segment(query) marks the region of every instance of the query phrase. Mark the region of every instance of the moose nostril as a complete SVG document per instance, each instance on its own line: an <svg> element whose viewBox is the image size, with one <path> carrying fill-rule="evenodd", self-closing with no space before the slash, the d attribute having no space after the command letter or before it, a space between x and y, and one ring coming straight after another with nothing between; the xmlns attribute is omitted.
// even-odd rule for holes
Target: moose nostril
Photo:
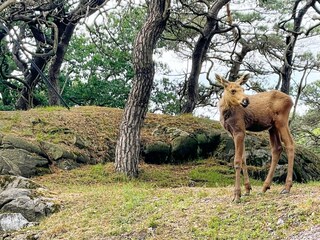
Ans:
<svg viewBox="0 0 320 240"><path fill-rule="evenodd" d="M249 104L249 100L250 99L246 98L242 100L241 104L243 107L247 107Z"/></svg>

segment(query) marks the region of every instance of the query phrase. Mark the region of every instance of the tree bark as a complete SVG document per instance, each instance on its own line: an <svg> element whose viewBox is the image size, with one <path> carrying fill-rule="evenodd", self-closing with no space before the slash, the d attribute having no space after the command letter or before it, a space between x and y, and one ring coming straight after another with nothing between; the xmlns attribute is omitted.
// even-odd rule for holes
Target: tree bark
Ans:
<svg viewBox="0 0 320 240"><path fill-rule="evenodd" d="M152 56L157 42L165 27L169 14L170 0L151 0L149 3L148 14L148 18L137 36L134 44L133 57L133 62L135 74L131 91L130 92L121 122L120 129L119 138L117 142L115 160L115 168L117 172L121 172L131 177L138 177L138 167L140 152L140 131L146 114L154 77L155 69Z"/></svg>
<svg viewBox="0 0 320 240"><path fill-rule="evenodd" d="M24 86L16 103L16 109L21 110L27 110L31 108L33 108L33 93L34 89L40 80L40 76L38 72L34 67L35 66L31 65L30 70L26 76ZM34 65L35 63L39 69L43 70L46 66L49 60L49 56L43 57L39 57L37 56L33 58Z"/></svg>
<svg viewBox="0 0 320 240"><path fill-rule="evenodd" d="M16 0L8 0L6 1L2 3L1 2L0 8L0 12L7 8L11 5L16 3Z"/></svg>
<svg viewBox="0 0 320 240"><path fill-rule="evenodd" d="M198 98L198 82L200 73L205 56L207 52L213 36L219 31L218 23L218 19L217 17L220 10L223 6L227 4L230 0L216 0L210 9L208 14L206 23L203 32L198 39L193 52L192 57L192 66L191 70L190 75L187 81L187 85L186 100L182 108L182 113L192 113L195 108Z"/></svg>
<svg viewBox="0 0 320 240"><path fill-rule="evenodd" d="M76 27L76 23L72 22L68 22L63 28L64 29L61 34L60 41L57 48L57 51L53 59L49 69L49 78L51 85L52 86L48 86L48 93L49 105L52 106L56 105L60 105L60 99L57 93L60 93L60 87L59 76L61 67L68 47L75 28Z"/></svg>
<svg viewBox="0 0 320 240"><path fill-rule="evenodd" d="M298 9L298 5L303 1L295 1L295 2L291 17L294 21L293 31L290 31L290 32L286 38L286 49L284 53L284 62L280 70L281 89L280 90L285 93L289 95L290 87L290 80L291 80L293 60L294 50L298 36L302 34L301 30L301 26L303 18L306 13L310 7L314 6L317 1L315 0L310 0L306 1L305 5L299 10ZM286 21L282 22L286 24ZM282 28L286 31L284 27Z"/></svg>
<svg viewBox="0 0 320 240"><path fill-rule="evenodd" d="M232 65L230 69L230 74L228 80L233 82L237 80L239 73L241 64L242 64L245 57L249 52L253 50L252 48L245 43L241 43L241 51L238 53L236 53L236 56L234 60L232 60Z"/></svg>

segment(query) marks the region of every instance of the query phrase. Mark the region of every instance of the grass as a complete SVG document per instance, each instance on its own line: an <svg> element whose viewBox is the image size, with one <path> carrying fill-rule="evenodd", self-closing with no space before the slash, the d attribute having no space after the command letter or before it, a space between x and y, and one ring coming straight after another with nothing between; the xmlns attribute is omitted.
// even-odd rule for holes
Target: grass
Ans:
<svg viewBox="0 0 320 240"><path fill-rule="evenodd" d="M305 230L320 224L320 214L319 210L320 200L320 183L316 182L308 184L295 184L290 195L279 195L282 186L274 185L270 191L263 195L260 194L261 182L255 181L253 185L253 191L251 195L243 198L240 204L232 203L232 170L227 166L217 165L213 158L208 160L182 165L140 165L141 173L139 178L131 180L113 172L113 164L89 166L66 172L60 170L53 174L35 178L36 182L45 186L53 191L57 200L61 202L63 207L60 211L43 220L40 225L24 231L35 232L40 232L41 239L283 239L297 232ZM190 187L190 182L194 182L196 186Z"/></svg>
<svg viewBox="0 0 320 240"><path fill-rule="evenodd" d="M295 184L290 195L279 195L282 186L274 185L266 194L261 195L261 182L251 180L253 187L252 195L243 197L240 204L232 203L234 178L233 167L222 165L213 158L180 165L155 165L141 164L139 179L130 179L114 172L112 163L87 166L67 172L55 169L54 173L35 178L35 181L51 190L53 195L62 206L60 211L45 219L37 226L23 230L17 234L38 234L41 239L116 239L267 239L282 239L320 224L320 183ZM62 108L40 108L22 112L0 112L0 131L4 134L11 134L31 140L48 141L72 148L74 136L80 136L89 142L90 156L99 162L104 160L110 151L114 151L121 115L121 110L98 107L80 107L69 110ZM210 120L185 115L174 117L162 115L148 114L141 133L143 142L159 140L163 136L155 136L151 133L158 127L171 128L178 128L184 131L193 132L199 129L207 130L219 128L219 124Z"/></svg>
<svg viewBox="0 0 320 240"><path fill-rule="evenodd" d="M28 140L47 141L62 145L66 148L74 148L74 136L80 136L88 143L90 155L98 162L111 161L113 160L109 153L114 151L118 135L119 124L121 121L122 110L118 109L102 107L87 106L85 107L73 107L69 110L61 107L45 107L32 109L28 111L0 111L0 132L4 134L9 134L24 138ZM143 143L153 142L159 140L165 141L168 140L165 135L155 136L151 133L158 127L172 128L178 128L184 131L193 132L199 129L208 130L220 127L219 123L206 119L193 117L190 115L182 115L177 117L155 114L148 114L141 132L142 140Z"/></svg>

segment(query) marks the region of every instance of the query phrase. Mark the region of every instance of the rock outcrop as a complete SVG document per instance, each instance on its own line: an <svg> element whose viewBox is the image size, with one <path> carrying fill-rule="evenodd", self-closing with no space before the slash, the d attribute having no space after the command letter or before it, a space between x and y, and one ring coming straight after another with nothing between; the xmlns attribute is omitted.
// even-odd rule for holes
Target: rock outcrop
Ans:
<svg viewBox="0 0 320 240"><path fill-rule="evenodd" d="M22 177L14 176L4 175L0 177L0 230L5 231L9 231L18 230L24 227L36 224L43 218L46 217L59 210L60 206L51 195L49 191L30 180Z"/></svg>
<svg viewBox="0 0 320 240"><path fill-rule="evenodd" d="M21 213L3 213L5 214L0 214L0 231L6 231L4 232L11 231L16 231L28 226L32 225L26 218L25 219Z"/></svg>
<svg viewBox="0 0 320 240"><path fill-rule="evenodd" d="M167 141L156 141L156 142L147 144L144 148L143 153L144 159L146 163L154 163L158 164L163 163L171 163L173 164L186 162L192 160L199 158L205 158L213 154L215 148L218 144L220 139L220 132L216 131L208 132L201 130L191 133L186 132L176 128L157 127L153 132L153 135L160 137Z"/></svg>
<svg viewBox="0 0 320 240"><path fill-rule="evenodd" d="M42 141L31 141L11 135L3 135L0 139L0 175L11 175L29 177L50 173L50 169L49 166L53 164L62 169L70 170L79 166L82 164L90 164L94 162L89 156L80 151L70 150L60 145ZM79 139L74 143L79 145ZM81 147L84 147L83 142Z"/></svg>
<svg viewBox="0 0 320 240"><path fill-rule="evenodd" d="M232 139L224 130L205 131L187 132L174 128L157 127L152 134L162 137L163 141L158 141L144 145L143 155L146 163L156 163L154 164L169 163L174 164L196 159L205 158L212 156L232 166L234 155L234 144ZM249 173L253 178L264 180L268 172L271 160L271 154L269 144L268 136L263 134L252 134L248 133L246 137L246 153L247 163L249 167ZM296 149L294 171L294 180L298 182L303 182L320 180L320 158L308 150L298 145ZM275 175L274 180L282 183L286 179L287 158L284 150L279 161Z"/></svg>

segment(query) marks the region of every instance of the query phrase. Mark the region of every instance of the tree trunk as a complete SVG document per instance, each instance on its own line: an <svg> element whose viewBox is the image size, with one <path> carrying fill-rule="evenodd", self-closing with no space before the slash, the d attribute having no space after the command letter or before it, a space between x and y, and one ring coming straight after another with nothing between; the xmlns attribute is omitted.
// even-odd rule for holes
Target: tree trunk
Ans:
<svg viewBox="0 0 320 240"><path fill-rule="evenodd" d="M293 27L293 31L290 31L290 33L286 38L286 49L284 53L284 62L280 70L281 87L281 91L287 94L289 94L290 88L290 82L292 73L292 69L294 49L296 44L297 39L299 35L303 34L303 31L301 31L301 26L304 15L305 15L310 7L314 6L317 1L315 0L310 0L306 1L304 6L298 10L298 5L303 1L295 1L294 7L292 11L292 19L294 20ZM282 22L286 24L286 21Z"/></svg>
<svg viewBox="0 0 320 240"><path fill-rule="evenodd" d="M56 105L60 105L60 99L57 93L60 93L60 86L59 77L61 66L63 62L67 49L75 28L77 23L73 22L68 22L63 28L63 30L61 34L61 39L58 45L56 54L53 59L51 65L49 69L49 80L52 86L48 86L48 91L49 105L52 106Z"/></svg>
<svg viewBox="0 0 320 240"><path fill-rule="evenodd" d="M16 109L19 110L27 110L33 107L33 91L36 85L38 84L40 76L37 70L31 65L30 71L26 77L25 82L25 86L22 90L18 99L16 103ZM44 57L34 57L33 59L34 63L39 69L43 70L47 64L50 58L48 56Z"/></svg>
<svg viewBox="0 0 320 240"><path fill-rule="evenodd" d="M56 105L60 105L60 98L57 93L61 94L60 93L60 87L59 76L62 64L68 47L74 31L76 26L80 20L84 17L88 17L99 9L107 0L97 0L95 1L85 0L67 17L63 19L63 22L59 19L55 22L59 29L59 35L58 39L59 41L56 54L53 59L52 63L49 69L49 80L51 84L48 87L48 93L49 105L52 106Z"/></svg>
<svg viewBox="0 0 320 240"><path fill-rule="evenodd" d="M249 52L253 50L252 48L245 43L241 43L241 48L242 46L240 53L236 53L236 56L234 60L232 60L232 65L230 71L229 79L228 80L233 82L237 80L239 73L241 64L242 64L245 57Z"/></svg>
<svg viewBox="0 0 320 240"><path fill-rule="evenodd" d="M287 46L286 51L284 55L285 61L282 66L280 70L281 86L281 91L287 94L289 94L290 88L290 81L292 73L293 55L293 53L296 41L296 37L292 36L287 36L286 44Z"/></svg>
<svg viewBox="0 0 320 240"><path fill-rule="evenodd" d="M198 82L200 73L205 56L207 52L213 36L219 30L218 25L218 20L217 16L221 8L231 0L217 0L210 9L207 17L207 21L204 28L203 32L198 39L196 44L192 56L192 66L191 70L190 75L187 81L187 89L185 102L182 108L182 113L192 113L195 108L198 98Z"/></svg>
<svg viewBox="0 0 320 240"><path fill-rule="evenodd" d="M53 46L57 46L57 51L53 54L55 54L49 67L49 85L47 82L49 103L51 105L60 105L60 97L56 94L59 93L59 79L60 69L68 46L76 26L81 19L89 16L97 11L107 0L84 0L79 3L77 7L68 13L65 12L69 10L64 3L56 4L48 4L48 12L44 11L43 15L51 13L50 14L47 19L55 19L54 24L58 29L58 37L55 36L52 29L46 29L43 31L42 26L36 22L37 17L43 19L40 11L41 18L34 13L25 12L26 8L21 8L20 14L14 14L14 21L19 22L19 21L28 22L28 25L39 48L44 52L48 53L53 50ZM39 73L31 66L29 75L25 77L25 86L22 91L20 97L17 101L16 108L25 110L33 107L33 91L39 82ZM52 56L48 54L48 56L42 58L46 61L42 64L38 64L36 60L42 57L34 56L35 62L39 69L43 69L49 62ZM53 44L49 49L48 45L44 49L43 45L47 45L48 43ZM0 30L0 38L4 36ZM44 6L43 9L47 9Z"/></svg>
<svg viewBox="0 0 320 240"><path fill-rule="evenodd" d="M148 18L137 36L134 45L133 58L133 62L135 74L133 83L123 115L120 127L120 133L116 148L115 165L116 171L124 173L128 176L135 177L138 175L138 167L140 152L140 131L146 114L154 77L154 63L152 57L156 43L164 29L169 15L170 0L151 0L149 3Z"/></svg>

